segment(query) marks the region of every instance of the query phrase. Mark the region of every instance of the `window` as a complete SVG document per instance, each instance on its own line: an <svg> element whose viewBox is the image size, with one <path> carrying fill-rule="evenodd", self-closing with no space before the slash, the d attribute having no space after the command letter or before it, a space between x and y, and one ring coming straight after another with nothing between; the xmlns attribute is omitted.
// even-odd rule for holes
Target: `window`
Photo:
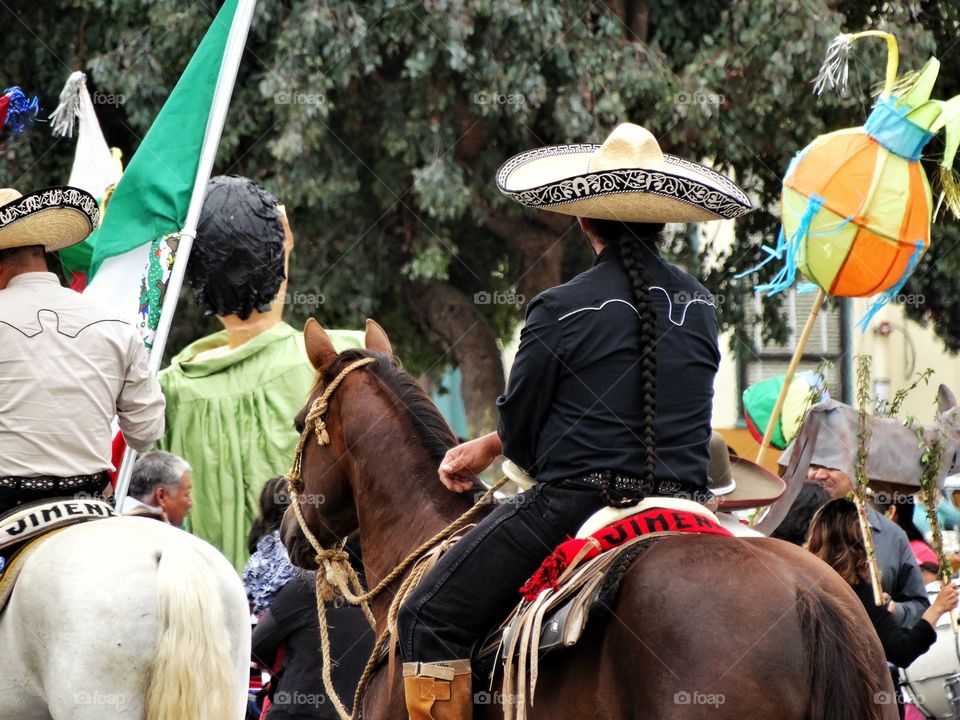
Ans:
<svg viewBox="0 0 960 720"><path fill-rule="evenodd" d="M741 398L743 390L760 381L786 373L801 333L816 299L817 292L798 294L793 288L784 295L782 310L789 329L786 344L762 343L759 319L764 299L757 295L747 310L746 326L752 334L753 347L757 349L756 355L748 350L740 359L739 367ZM816 320L797 371L816 370L822 359L830 360L834 365L825 372L827 383L833 397L842 400L850 397L851 381L847 350L849 342L848 318L849 308L846 299L827 299ZM740 415L743 411L741 399Z"/></svg>

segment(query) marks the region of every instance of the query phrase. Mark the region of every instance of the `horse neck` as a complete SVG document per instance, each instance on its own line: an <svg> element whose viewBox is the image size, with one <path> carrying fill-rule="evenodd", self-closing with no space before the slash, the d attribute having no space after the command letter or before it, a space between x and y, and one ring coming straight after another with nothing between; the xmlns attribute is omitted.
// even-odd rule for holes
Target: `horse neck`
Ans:
<svg viewBox="0 0 960 720"><path fill-rule="evenodd" d="M362 421L361 426L369 428L371 419L376 418L376 432L362 432L360 440L351 444L353 493L359 524L364 564L368 587L372 588L397 567L407 556L469 509L474 499L471 492L459 497L443 488L438 476L438 461L430 456L402 414L384 404L376 408L372 403L365 406L371 417Z"/></svg>

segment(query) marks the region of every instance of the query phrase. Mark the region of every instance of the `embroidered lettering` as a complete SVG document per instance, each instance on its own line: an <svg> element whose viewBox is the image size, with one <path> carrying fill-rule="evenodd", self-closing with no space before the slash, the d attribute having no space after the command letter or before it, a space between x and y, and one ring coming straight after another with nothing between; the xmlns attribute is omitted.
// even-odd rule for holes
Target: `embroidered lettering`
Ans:
<svg viewBox="0 0 960 720"><path fill-rule="evenodd" d="M17 528L11 528L13 527L7 529L7 534L14 537L20 534L25 531L27 526L25 518L21 518L18 523Z"/></svg>

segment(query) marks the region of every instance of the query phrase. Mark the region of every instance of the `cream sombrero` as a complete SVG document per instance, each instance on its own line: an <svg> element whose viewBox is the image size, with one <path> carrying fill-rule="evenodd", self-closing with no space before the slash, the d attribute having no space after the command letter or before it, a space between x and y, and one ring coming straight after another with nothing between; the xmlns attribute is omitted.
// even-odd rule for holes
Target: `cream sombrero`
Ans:
<svg viewBox="0 0 960 720"><path fill-rule="evenodd" d="M692 222L734 218L751 211L752 206L742 189L726 177L702 165L663 153L652 133L637 124L625 123L616 127L602 145L580 144L545 147L516 155L505 163L497 173L497 186L505 195L526 206L576 216L632 222Z"/></svg>
<svg viewBox="0 0 960 720"><path fill-rule="evenodd" d="M42 244L49 253L79 243L89 235L99 222L100 213L96 200L88 193L78 188L63 186L43 189L24 195L11 188L0 188L0 250Z"/></svg>

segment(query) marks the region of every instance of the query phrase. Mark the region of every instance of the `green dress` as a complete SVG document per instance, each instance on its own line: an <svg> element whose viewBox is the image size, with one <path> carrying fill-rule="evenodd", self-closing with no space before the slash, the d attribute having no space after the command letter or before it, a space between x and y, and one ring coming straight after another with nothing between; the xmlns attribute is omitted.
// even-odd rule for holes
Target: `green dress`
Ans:
<svg viewBox="0 0 960 720"><path fill-rule="evenodd" d="M316 374L305 353L303 334L282 322L225 355L195 360L198 354L227 345L226 330L203 338L184 348L158 376L166 398L166 432L156 447L183 457L192 465L192 508L187 519L187 528L222 551L239 571L247 561L247 534L259 511L259 494L265 481L289 470L298 440L292 421L305 404ZM360 331L326 330L337 351L363 347L364 333Z"/></svg>

